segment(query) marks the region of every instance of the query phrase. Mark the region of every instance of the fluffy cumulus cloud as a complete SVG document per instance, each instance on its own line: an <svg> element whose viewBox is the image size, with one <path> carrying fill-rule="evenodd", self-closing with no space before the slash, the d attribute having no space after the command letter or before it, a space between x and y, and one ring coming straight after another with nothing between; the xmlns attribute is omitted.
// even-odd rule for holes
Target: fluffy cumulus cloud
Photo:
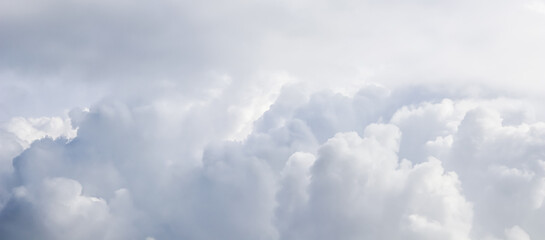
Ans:
<svg viewBox="0 0 545 240"><path fill-rule="evenodd" d="M5 132L21 137L22 126L36 125L22 132L36 135L31 146L12 159L13 169L4 173L0 234L8 239L55 239L68 236L79 239L171 239L178 238L201 239L363 239L538 239L545 235L540 225L544 219L545 179L544 145L545 123L536 118L535 109L522 100L503 98L478 98L456 97L437 100L431 97L406 106L407 90L391 90L371 84L350 96L325 91L304 96L294 87L285 87L271 106L254 121L236 119L238 114L230 115L224 103L212 100L176 113L161 111L162 104L102 102L85 111L78 109L72 111L73 121L53 118L33 120L15 119ZM63 128L54 125L67 122L77 129L77 136L58 134ZM244 124L252 124L252 130L242 139L231 139ZM439 94L430 90L424 97ZM204 122L202 113L211 118Z"/></svg>
<svg viewBox="0 0 545 240"><path fill-rule="evenodd" d="M384 239L521 240L545 238L545 111L542 107L545 42L543 1L365 1L154 1L0 1L0 201L0 239L252 239L274 240L341 239Z"/></svg>

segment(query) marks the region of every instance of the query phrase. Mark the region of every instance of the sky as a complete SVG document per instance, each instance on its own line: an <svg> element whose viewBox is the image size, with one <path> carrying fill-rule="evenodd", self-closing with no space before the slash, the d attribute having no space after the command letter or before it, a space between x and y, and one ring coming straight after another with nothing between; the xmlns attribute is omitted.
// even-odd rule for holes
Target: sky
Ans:
<svg viewBox="0 0 545 240"><path fill-rule="evenodd" d="M0 239L129 239L152 240L177 239L253 239L272 240L381 239L524 240L545 238L545 112L542 105L545 88L545 0L428 1L322 0L145 1L109 0L0 0Z"/></svg>

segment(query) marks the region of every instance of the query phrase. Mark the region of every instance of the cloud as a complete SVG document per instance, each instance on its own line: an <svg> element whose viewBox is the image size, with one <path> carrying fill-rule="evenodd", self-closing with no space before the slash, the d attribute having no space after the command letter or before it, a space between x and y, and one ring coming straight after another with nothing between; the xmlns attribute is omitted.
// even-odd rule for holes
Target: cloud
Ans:
<svg viewBox="0 0 545 240"><path fill-rule="evenodd" d="M292 230L296 233L301 230L300 236L290 232L286 239L329 239L333 237L340 237L344 239L367 238L451 239L467 239L471 227L472 213L471 206L460 193L459 181L454 173L445 173L438 160L433 159L414 166L408 161L399 161L396 155L396 150L401 133L393 126L370 125L364 139L353 133L338 134L319 149L319 156L312 170L312 180L309 187L310 198L303 214L302 228ZM391 231L385 230L383 226L387 226Z"/></svg>
<svg viewBox="0 0 545 240"><path fill-rule="evenodd" d="M307 87L315 90L327 88L348 91L360 88L363 81L372 81L391 86L448 82L464 86L476 84L540 97L543 89L539 81L544 73L540 64L544 59L542 16L538 14L528 14L527 6L540 6L537 2L530 5L513 0L487 1L476 4L472 1L434 1L418 1L407 3L396 1L312 1L262 1L254 4L247 1L196 3L192 1L157 1L152 3L121 1L81 1L51 0L46 3L28 0L1 4L0 31L4 37L0 47L0 91L3 101L0 116L3 122L14 116L36 117L62 114L63 110L77 106L86 107L107 96L160 94L173 91L186 95L198 96L223 84L220 76L230 76L234 86L261 85L266 77L284 73L294 77L289 81L307 83ZM3 102L18 102L17 109ZM33 101L34 96L42 101Z"/></svg>
<svg viewBox="0 0 545 240"><path fill-rule="evenodd" d="M528 2L525 6L527 9L541 14L545 14L545 3L544 3L541 1L531 1L533 2Z"/></svg>
<svg viewBox="0 0 545 240"><path fill-rule="evenodd" d="M11 119L0 127L0 177L1 181L9 185L12 180L10 176L14 170L12 160L19 155L35 141L46 138L57 139L64 139L64 141L68 141L76 136L76 130L72 126L70 118L51 117L29 118L16 117ZM0 188L0 205L4 205L9 197L9 192L8 188Z"/></svg>
<svg viewBox="0 0 545 240"><path fill-rule="evenodd" d="M101 230L107 226L108 222L108 207L105 201L97 198L81 196L82 187L79 183L73 180L61 178L46 178L39 186L22 186L14 189L14 195L11 201L6 206L11 210L8 212L4 212L2 219L3 237L14 239L46 237L48 239L56 239L62 237L68 237L82 239L90 239L105 238ZM33 231L25 231L25 222L29 222ZM31 191L27 188L36 188Z"/></svg>
<svg viewBox="0 0 545 240"><path fill-rule="evenodd" d="M223 102L212 100L200 104L198 108L188 107L184 112L162 111L164 105L176 106L180 99L161 99L161 103L104 101L86 111L74 110L71 115L78 128L77 136L70 141L65 139L37 138L28 149L13 159L13 172L6 173L2 188L4 201L0 216L2 227L0 235L14 239L40 236L45 239L55 239L61 231L76 238L92 237L102 239L136 238L143 239L150 237L157 239L186 238L286 239L375 238L433 239L536 238L545 234L540 227L544 197L543 136L545 124L538 119L534 108L523 100L504 98L471 98L460 96L441 100L436 90L415 94L415 89L391 89L369 84L352 96L323 92L307 95L289 87L284 88L269 109L256 120L231 115ZM242 125L254 122L252 129L243 139L232 140ZM236 107L253 109L256 105L239 103ZM408 95L413 103L406 105Z"/></svg>
<svg viewBox="0 0 545 240"><path fill-rule="evenodd" d="M7 124L5 128L8 132L13 133L21 141L21 145L26 148L34 141L47 137L54 139L61 137L68 139L74 138L76 135L76 130L72 128L72 125L69 118L64 119L57 117L48 118L46 117L24 119L26 118L17 117L19 118L12 118Z"/></svg>
<svg viewBox="0 0 545 240"><path fill-rule="evenodd" d="M505 230L505 232L507 239L516 239L525 240L529 240L530 238L526 232L518 226L514 226L514 227Z"/></svg>
<svg viewBox="0 0 545 240"><path fill-rule="evenodd" d="M541 239L545 234L542 228L545 193L545 114L542 110L544 39L542 2L498 1L333 1L207 1L111 1L23 0L15 2L0 2L0 208L0 239L222 239Z"/></svg>

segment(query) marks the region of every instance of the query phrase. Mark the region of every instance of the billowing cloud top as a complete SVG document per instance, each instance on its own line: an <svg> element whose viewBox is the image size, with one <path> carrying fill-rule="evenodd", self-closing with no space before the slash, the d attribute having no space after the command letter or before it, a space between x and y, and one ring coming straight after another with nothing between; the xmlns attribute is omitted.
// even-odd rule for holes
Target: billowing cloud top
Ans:
<svg viewBox="0 0 545 240"><path fill-rule="evenodd" d="M545 233L545 114L541 106L545 57L545 3L540 1L368 1L232 1L228 2L160 1L22 1L0 1L0 198L0 239L264 239L268 240L345 239L502 239L509 240L544 239Z"/></svg>

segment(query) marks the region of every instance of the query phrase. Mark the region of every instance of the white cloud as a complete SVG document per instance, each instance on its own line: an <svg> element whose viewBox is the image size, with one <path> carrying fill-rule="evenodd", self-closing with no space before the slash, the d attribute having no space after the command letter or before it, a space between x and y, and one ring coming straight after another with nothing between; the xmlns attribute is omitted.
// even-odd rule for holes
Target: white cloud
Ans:
<svg viewBox="0 0 545 240"><path fill-rule="evenodd" d="M514 0L456 1L232 1L228 2L160 1L109 1L25 0L12 3L0 2L0 220L0 238L13 239L274 239L539 239L544 237L545 165L545 113L542 109L545 42L541 1L523 2Z"/></svg>
<svg viewBox="0 0 545 240"><path fill-rule="evenodd" d="M13 197L6 206L11 212L4 212L1 218L2 225L1 229L3 238L14 239L36 238L47 239L69 238L86 239L104 239L110 216L107 204L104 200L92 197L81 196L82 186L76 181L63 178L47 178L37 185L22 186L14 189L15 193Z"/></svg>
<svg viewBox="0 0 545 240"><path fill-rule="evenodd" d="M369 80L392 86L421 83L440 84L444 81L463 86L477 84L540 97L543 86L539 83L544 73L540 64L544 59L542 16L528 13L522 2L513 0L491 1L418 1L414 2L378 1L262 1L255 3L246 1L198 3L191 1L157 1L152 3L127 1L83 1L49 0L48 3L26 0L15 3L2 3L0 31L4 37L0 47L0 96L2 109L0 116L3 121L15 116L37 117L52 114L59 115L62 111L75 105L88 106L108 95L148 95L174 91L187 95L200 96L224 84L214 76L228 75L235 86L244 86L248 84L262 85L259 75L275 75L280 72L295 77L288 81L304 82L308 88L318 89L328 88L351 93ZM532 9L538 9L542 2L537 1L526 4ZM43 101L31 101L36 97Z"/></svg>
<svg viewBox="0 0 545 240"><path fill-rule="evenodd" d="M336 236L345 239L363 238L414 239L467 239L472 222L472 207L460 193L460 186L455 173L445 173L438 160L432 159L413 167L408 161L399 161L396 154L396 141L400 136L399 132L393 131L395 127L387 125L371 125L372 130L365 132L368 137L360 138L356 133L346 133L338 134L319 149L319 156L312 170L312 180L310 186L310 198L303 214L301 228L288 233L287 239L301 238L306 239L329 239ZM371 136L370 132L381 133Z"/></svg>
<svg viewBox="0 0 545 240"><path fill-rule="evenodd" d="M77 229L73 234L87 233L102 239L137 238L214 238L225 237L241 239L328 239L334 236L343 238L434 239L481 239L494 236L526 236L512 226L518 225L526 235L539 237L545 234L539 226L544 196L543 137L545 124L536 117L533 107L523 101L504 98L473 98L457 97L441 100L439 92L411 95L412 103L405 105L405 89L389 91L370 84L351 97L329 92L315 93L307 96L290 87L283 88L273 105L255 121L252 130L244 140L229 140L243 125L252 122L253 118L240 119L230 114L225 102L210 100L186 108L181 112L164 111L165 101L172 106L187 99L161 98L160 103L105 101L78 115L79 109L71 114L78 127L77 136L70 142L48 138L35 140L31 147L13 160L14 170L4 173L3 195L4 202L0 218L8 226L2 229L2 236L25 237L18 227L20 222L38 215L52 218L52 225L34 222L30 232L52 238L64 228ZM57 135L64 129L46 121L46 127L35 129L49 129ZM86 216L97 225L79 226L78 216ZM255 105L240 102L236 107L252 109ZM112 227L103 227L103 221L110 222ZM71 210L58 210L69 205Z"/></svg>
<svg viewBox="0 0 545 240"><path fill-rule="evenodd" d="M545 14L545 3L541 1L533 1L526 3L524 6L529 10L534 11L541 14Z"/></svg>
<svg viewBox="0 0 545 240"><path fill-rule="evenodd" d="M31 143L42 138L47 137L55 139L62 137L68 140L74 138L76 135L76 130L72 128L71 120L68 118L63 119L58 117L52 117L30 118L26 119L21 117L13 118L5 125L5 130L14 134L18 138L20 143L24 148L28 148Z"/></svg>
<svg viewBox="0 0 545 240"><path fill-rule="evenodd" d="M529 240L531 239L527 233L521 228L518 226L512 226L514 227L505 230L506 239L509 240Z"/></svg>

